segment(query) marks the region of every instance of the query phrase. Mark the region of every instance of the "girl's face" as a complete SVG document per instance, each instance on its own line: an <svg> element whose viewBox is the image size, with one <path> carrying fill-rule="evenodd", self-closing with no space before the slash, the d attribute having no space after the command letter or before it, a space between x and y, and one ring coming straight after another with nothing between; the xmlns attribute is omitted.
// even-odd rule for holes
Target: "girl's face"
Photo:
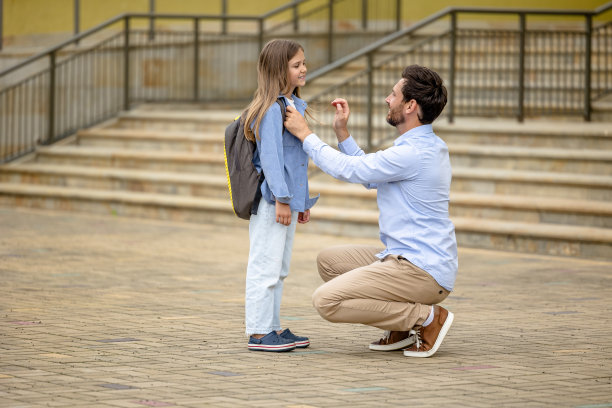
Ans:
<svg viewBox="0 0 612 408"><path fill-rule="evenodd" d="M295 88L304 86L306 82L306 74L307 70L306 66L306 62L303 50L299 49L296 55L289 60L288 75L288 80L290 88L291 94Z"/></svg>

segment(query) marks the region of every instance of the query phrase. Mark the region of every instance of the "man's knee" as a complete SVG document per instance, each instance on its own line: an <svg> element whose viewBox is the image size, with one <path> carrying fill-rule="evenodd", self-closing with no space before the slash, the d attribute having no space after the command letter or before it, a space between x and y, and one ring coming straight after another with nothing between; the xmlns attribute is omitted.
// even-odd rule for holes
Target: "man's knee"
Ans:
<svg viewBox="0 0 612 408"><path fill-rule="evenodd" d="M338 306L338 302L333 300L329 295L326 289L325 284L316 289L312 296L313 305L322 318L333 322L332 316L334 312Z"/></svg>
<svg viewBox="0 0 612 408"><path fill-rule="evenodd" d="M320 277L326 282L332 279L336 274L333 270L332 261L331 263L331 258L334 253L333 249L328 248L321 250L317 256L317 266Z"/></svg>

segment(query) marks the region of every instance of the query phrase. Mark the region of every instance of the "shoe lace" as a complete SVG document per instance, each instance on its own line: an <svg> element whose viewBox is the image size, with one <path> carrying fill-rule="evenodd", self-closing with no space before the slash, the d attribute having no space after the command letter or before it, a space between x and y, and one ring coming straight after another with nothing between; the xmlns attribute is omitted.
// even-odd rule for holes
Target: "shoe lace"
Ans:
<svg viewBox="0 0 612 408"><path fill-rule="evenodd" d="M414 344L417 350L419 350L421 346L422 342L421 336L421 332L420 328L416 330L410 330L410 334L415 336L415 342Z"/></svg>
<svg viewBox="0 0 612 408"><path fill-rule="evenodd" d="M391 331L388 330L384 332L383 336L383 340L388 340L390 337Z"/></svg>

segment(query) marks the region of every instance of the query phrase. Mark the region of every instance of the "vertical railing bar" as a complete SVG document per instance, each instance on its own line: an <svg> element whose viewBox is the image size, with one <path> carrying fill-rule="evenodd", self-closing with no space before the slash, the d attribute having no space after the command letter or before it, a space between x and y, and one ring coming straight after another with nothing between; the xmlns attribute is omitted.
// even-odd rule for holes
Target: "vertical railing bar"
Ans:
<svg viewBox="0 0 612 408"><path fill-rule="evenodd" d="M362 28L364 31L367 30L368 26L368 0L362 0L362 8L361 12L362 16Z"/></svg>
<svg viewBox="0 0 612 408"><path fill-rule="evenodd" d="M223 35L227 34L227 0L221 0L221 5L222 25L222 33Z"/></svg>
<svg viewBox="0 0 612 408"><path fill-rule="evenodd" d="M0 0L0 51L2 51L3 47L3 0ZM1 160L1 156L0 158Z"/></svg>
<svg viewBox="0 0 612 408"><path fill-rule="evenodd" d="M573 67L569 67L564 73L565 81L567 88L572 90L572 98L567 98L566 107L564 107L568 110L572 110L576 104L575 101L574 94L575 84L576 86L575 79L572 74ZM571 33L567 32L565 33L566 41L565 39L566 45L562 48L565 49L569 48L572 50L572 54L574 55L581 52L579 46L578 48L576 42L577 38ZM568 47L567 43L571 44Z"/></svg>
<svg viewBox="0 0 612 408"><path fill-rule="evenodd" d="M293 11L293 25L294 33L297 33L299 30L299 16L297 0L294 0L295 4L292 9Z"/></svg>
<svg viewBox="0 0 612 408"><path fill-rule="evenodd" d="M129 60L129 56L130 38L129 40L130 32L130 17L126 15L124 22L124 76L124 96L123 107L125 111L129 110L129 102L130 94L129 96L130 84L129 79L130 69Z"/></svg>
<svg viewBox="0 0 612 408"><path fill-rule="evenodd" d="M367 121L367 151L371 151L372 145L372 141L373 123L372 119L373 113L373 61L373 53L367 53L367 95L366 99L367 103L367 111L366 115Z"/></svg>
<svg viewBox="0 0 612 408"><path fill-rule="evenodd" d="M334 0L329 0L328 3L328 52L327 59L328 63L332 63L333 61L333 8Z"/></svg>
<svg viewBox="0 0 612 408"><path fill-rule="evenodd" d="M150 0L149 3L149 14L151 15L149 18L149 41L150 41L154 40L155 34L155 19L153 16L155 12L155 0Z"/></svg>
<svg viewBox="0 0 612 408"><path fill-rule="evenodd" d="M56 58L56 52L52 51L49 55L49 92L48 99L49 103L48 110L48 127L47 139L44 143L48 143L52 141L54 136L55 116L55 80Z"/></svg>
<svg viewBox="0 0 612 408"><path fill-rule="evenodd" d="M396 25L395 30L398 31L401 29L401 14L402 10L401 5L401 0L396 0Z"/></svg>
<svg viewBox="0 0 612 408"><path fill-rule="evenodd" d="M258 20L259 24L259 29L258 38L259 48L260 52L263 48L264 44L264 20L261 16Z"/></svg>
<svg viewBox="0 0 612 408"><path fill-rule="evenodd" d="M451 16L450 50L449 61L449 88L450 94L449 105L448 122L452 124L454 120L455 108L455 103L456 99L455 94L456 71L455 73L456 55L456 46L457 24L457 13L452 11Z"/></svg>
<svg viewBox="0 0 612 408"><path fill-rule="evenodd" d="M591 54L592 26L592 14L585 14L586 20L585 22L586 24L585 42L586 40L585 55L585 77L584 116L585 121L591 121L591 71L592 67L591 60Z"/></svg>
<svg viewBox="0 0 612 408"><path fill-rule="evenodd" d="M75 36L79 34L80 30L80 0L74 0L74 34ZM79 46L79 41L78 38L75 42L75 45Z"/></svg>
<svg viewBox="0 0 612 408"><path fill-rule="evenodd" d="M525 60L525 46L526 24L526 17L525 13L519 13L520 34L519 45L519 86L518 105L518 109L517 118L519 122L523 122L524 118L524 90Z"/></svg>
<svg viewBox="0 0 612 408"><path fill-rule="evenodd" d="M194 85L193 83L194 91L194 101L198 101L199 97L199 21L196 17L194 20Z"/></svg>
<svg viewBox="0 0 612 408"><path fill-rule="evenodd" d="M97 121L99 117L100 105L100 99L98 96L98 90L94 81L94 78L98 78L99 74L98 55L98 51L97 49L91 54L92 62L92 69L90 70L89 87L90 90L89 93L91 95L93 108L92 117L90 123Z"/></svg>

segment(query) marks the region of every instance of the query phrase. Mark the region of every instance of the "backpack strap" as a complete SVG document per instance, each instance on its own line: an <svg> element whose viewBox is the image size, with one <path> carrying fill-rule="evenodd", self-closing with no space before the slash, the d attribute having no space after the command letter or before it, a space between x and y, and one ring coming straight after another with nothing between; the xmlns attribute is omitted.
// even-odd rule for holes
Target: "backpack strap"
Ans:
<svg viewBox="0 0 612 408"><path fill-rule="evenodd" d="M286 106L285 101L283 97L279 97L278 99L277 97L276 103L280 106L281 112L281 116L283 119L282 125L282 129L283 131L285 130L284 121L286 113Z"/></svg>

